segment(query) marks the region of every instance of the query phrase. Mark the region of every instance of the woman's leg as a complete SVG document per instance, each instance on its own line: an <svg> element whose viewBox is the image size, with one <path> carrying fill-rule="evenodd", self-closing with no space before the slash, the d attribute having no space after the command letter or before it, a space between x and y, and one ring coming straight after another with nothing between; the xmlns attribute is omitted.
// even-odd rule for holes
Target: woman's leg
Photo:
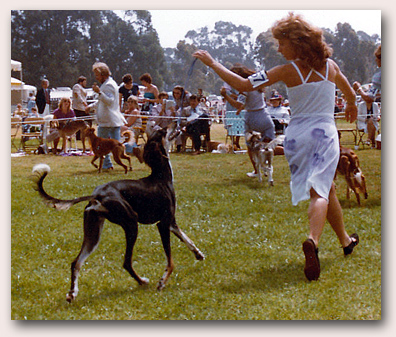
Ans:
<svg viewBox="0 0 396 337"><path fill-rule="evenodd" d="M240 136L235 136L234 140L234 144L232 145L235 145L237 148L238 149L242 148L240 146Z"/></svg>
<svg viewBox="0 0 396 337"><path fill-rule="evenodd" d="M338 238L343 248L347 246L351 243L351 240L345 229L343 219L343 215L341 206L336 195L335 187L333 182L329 195L329 202L328 206L327 219L332 227Z"/></svg>
<svg viewBox="0 0 396 337"><path fill-rule="evenodd" d="M308 211L308 215L310 227L310 233L309 238L313 240L317 247L322 233L326 219L328 220L343 247L348 246L351 242L351 240L345 229L343 219L343 215L341 206L336 195L335 188L333 182L329 195L329 202L324 198L318 195L315 190L311 189L311 202Z"/></svg>
<svg viewBox="0 0 396 337"><path fill-rule="evenodd" d="M254 169L254 175L252 175L249 171L248 176L249 176L253 177L258 174L258 172L256 167L255 162L253 159L252 152L249 146L248 145L247 150L248 154L251 162Z"/></svg>
<svg viewBox="0 0 396 337"><path fill-rule="evenodd" d="M314 242L316 247L317 247L324 227L327 215L328 209L328 204L326 199L318 195L315 190L311 187L310 194L310 199L311 201L308 210L308 215L310 232L309 237Z"/></svg>
<svg viewBox="0 0 396 337"><path fill-rule="evenodd" d="M305 264L304 271L306 278L310 281L319 279L320 273L320 264L318 256L318 249L317 249L320 237L323 231L324 226L326 219L328 208L327 200L317 194L315 190L311 187L310 193L310 197L311 201L308 210L309 225L310 231L308 239L304 241L303 246L303 250L305 257Z"/></svg>

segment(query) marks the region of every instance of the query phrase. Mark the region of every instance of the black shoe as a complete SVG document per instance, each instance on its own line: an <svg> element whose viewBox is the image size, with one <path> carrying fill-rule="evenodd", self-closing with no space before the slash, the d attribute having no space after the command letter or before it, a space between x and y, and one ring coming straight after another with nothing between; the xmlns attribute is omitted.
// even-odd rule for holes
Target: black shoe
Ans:
<svg viewBox="0 0 396 337"><path fill-rule="evenodd" d="M359 236L355 233L350 236L350 237L352 241L348 246L344 247L343 246L344 255L346 256L352 253L355 246L357 246L359 242Z"/></svg>
<svg viewBox="0 0 396 337"><path fill-rule="evenodd" d="M320 264L318 256L318 249L315 245L312 239L307 239L303 244L303 251L305 255L306 262L305 263L304 272L306 277L309 281L316 280L319 278L320 272Z"/></svg>

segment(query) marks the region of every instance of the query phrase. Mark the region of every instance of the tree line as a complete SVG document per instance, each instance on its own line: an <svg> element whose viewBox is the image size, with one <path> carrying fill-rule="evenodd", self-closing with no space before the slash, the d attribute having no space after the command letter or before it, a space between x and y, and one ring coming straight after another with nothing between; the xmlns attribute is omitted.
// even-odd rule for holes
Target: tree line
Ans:
<svg viewBox="0 0 396 337"><path fill-rule="evenodd" d="M254 69L268 68L287 62L277 51L277 45L272 36L270 30L263 32L252 42L252 29L244 25L237 26L231 22L218 21L211 31L207 26L186 32L185 39L180 41L175 48L162 48L157 33L152 24L150 12L145 10L126 10L119 13L108 10L12 10L11 15L11 58L23 63L23 78L25 83L39 86L43 76L49 79L52 87L73 86L80 75L86 76L89 83L93 83L92 64L97 61L102 61L108 64L116 81L120 84L123 74L131 73L138 84L140 75L147 72L151 74L154 83L160 90L171 91L174 86L188 84L186 89L195 93L199 87L207 93L218 93L223 83L220 78L200 62L196 62L191 75L192 53L197 49L206 49L219 61L228 67L237 62ZM349 80L364 83L369 82L375 70L373 52L382 39L377 35L370 36L362 31L355 32L349 23L338 23L335 33L328 29L324 29L325 40L333 47L333 57ZM285 95L285 88L278 83L277 89Z"/></svg>

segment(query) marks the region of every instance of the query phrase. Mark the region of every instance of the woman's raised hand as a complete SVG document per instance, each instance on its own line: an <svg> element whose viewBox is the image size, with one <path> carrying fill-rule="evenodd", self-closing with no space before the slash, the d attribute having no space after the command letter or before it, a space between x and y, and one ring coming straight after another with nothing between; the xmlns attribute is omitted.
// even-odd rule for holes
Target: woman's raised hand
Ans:
<svg viewBox="0 0 396 337"><path fill-rule="evenodd" d="M209 66L211 66L215 61L212 57L207 51L203 50L196 50L198 51L194 52L192 56L199 59L200 60L206 65Z"/></svg>

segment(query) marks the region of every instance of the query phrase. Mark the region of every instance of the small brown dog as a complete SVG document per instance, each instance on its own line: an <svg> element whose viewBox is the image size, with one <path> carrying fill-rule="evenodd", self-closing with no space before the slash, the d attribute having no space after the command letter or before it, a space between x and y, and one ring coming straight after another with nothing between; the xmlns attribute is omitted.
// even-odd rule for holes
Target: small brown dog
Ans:
<svg viewBox="0 0 396 337"><path fill-rule="evenodd" d="M129 130L125 130L127 131L122 132L121 136L124 137L123 145L128 144L132 146L136 144L132 149L132 154L138 159L140 163L143 163L144 162L143 155L144 150L142 145L137 145L135 139L135 135L133 131Z"/></svg>
<svg viewBox="0 0 396 337"><path fill-rule="evenodd" d="M207 147L208 147L208 151L209 153L213 153L232 154L236 150L236 146L235 145L222 143L221 142L209 141Z"/></svg>
<svg viewBox="0 0 396 337"><path fill-rule="evenodd" d="M94 128L89 128L85 131L85 135L89 140L94 157L91 163L94 167L99 168L97 173L100 173L102 168L104 156L111 152L116 163L123 167L125 170L125 175L128 171L128 167L121 162L121 158L123 159L127 159L129 163L129 168L132 172L131 160L129 156L125 154L125 148L119 141L112 139L107 139L96 136ZM100 162L99 167L94 163L100 157Z"/></svg>
<svg viewBox="0 0 396 337"><path fill-rule="evenodd" d="M57 123L56 124L56 120L53 120L51 124L55 122L57 131L58 131L59 135L59 137L63 139L62 147L62 151L66 154L67 137L69 137L73 135L79 131L81 132L81 139L83 147L83 151L84 153L86 149L85 144L85 138L84 131L89 127L87 123L85 121L81 120L71 120L66 123L61 124ZM57 153L57 146L58 142L54 142L54 152Z"/></svg>
<svg viewBox="0 0 396 337"><path fill-rule="evenodd" d="M350 197L350 190L352 190L355 194L358 204L361 205L359 193L363 194L365 199L369 197L366 188L365 178L361 170L359 161L358 157L354 151L348 148L344 147L340 145L340 157L339 162L337 168L336 174L338 173L344 176L348 185L347 188L346 196L349 201Z"/></svg>

